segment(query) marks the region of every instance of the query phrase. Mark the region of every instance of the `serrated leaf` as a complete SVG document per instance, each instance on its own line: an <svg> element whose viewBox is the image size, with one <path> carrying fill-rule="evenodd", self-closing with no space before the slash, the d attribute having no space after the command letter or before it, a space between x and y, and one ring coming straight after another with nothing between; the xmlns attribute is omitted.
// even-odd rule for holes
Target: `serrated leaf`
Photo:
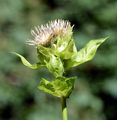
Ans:
<svg viewBox="0 0 117 120"><path fill-rule="evenodd" d="M92 59L93 59L94 56L97 50L97 48L108 38L101 38L103 39L92 40L83 48L78 52L73 55L70 60L66 61L65 60L65 65L66 69L70 69L69 68L77 66L86 62Z"/></svg>
<svg viewBox="0 0 117 120"><path fill-rule="evenodd" d="M69 97L69 95L70 95L72 91L74 86L74 82L76 78L74 77L70 77L72 78L59 78L52 81L51 82L46 80L47 79L42 79L38 88L41 90L54 96L61 97Z"/></svg>
<svg viewBox="0 0 117 120"><path fill-rule="evenodd" d="M32 64L26 60L23 56L15 52L12 52L12 54L14 54L18 56L18 58L19 56L21 60L24 65L32 69L37 69L43 66L43 65L36 63L38 64Z"/></svg>

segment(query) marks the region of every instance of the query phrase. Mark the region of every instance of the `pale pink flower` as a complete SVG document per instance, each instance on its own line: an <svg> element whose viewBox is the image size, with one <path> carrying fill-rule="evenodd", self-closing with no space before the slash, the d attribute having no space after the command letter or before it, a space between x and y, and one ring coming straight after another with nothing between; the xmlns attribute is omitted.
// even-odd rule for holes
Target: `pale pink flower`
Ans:
<svg viewBox="0 0 117 120"><path fill-rule="evenodd" d="M41 45L45 46L52 42L52 41L54 38L55 37L59 36L61 37L67 35L67 34L71 36L72 34L72 30L73 26L71 26L70 22L66 20L62 20L58 19L58 20L51 21L48 23L47 24L35 27L35 29L33 30L31 30L31 35L32 33L33 38L32 40L28 40L27 43L30 45L34 45L36 46Z"/></svg>

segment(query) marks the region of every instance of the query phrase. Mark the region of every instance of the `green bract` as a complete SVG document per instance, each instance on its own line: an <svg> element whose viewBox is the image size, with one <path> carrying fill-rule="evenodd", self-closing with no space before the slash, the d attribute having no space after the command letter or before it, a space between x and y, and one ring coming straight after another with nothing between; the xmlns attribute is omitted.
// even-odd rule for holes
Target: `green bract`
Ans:
<svg viewBox="0 0 117 120"><path fill-rule="evenodd" d="M72 67L74 67L84 63L92 59L93 59L94 56L97 50L97 48L108 38L103 38L101 39L91 40L90 42L86 44L86 46L79 51L77 52L75 52L72 54L70 59L66 60L65 64L65 68L68 69Z"/></svg>
<svg viewBox="0 0 117 120"><path fill-rule="evenodd" d="M33 64L32 64L26 60L23 56L15 52L12 52L12 54L14 54L18 56L18 58L19 56L21 60L24 65L32 69L37 69L42 67L45 66L39 63Z"/></svg>
<svg viewBox="0 0 117 120"><path fill-rule="evenodd" d="M70 95L72 91L74 86L74 82L76 78L75 77L67 78L63 77L59 77L59 78L54 79L56 80L51 81L45 80L47 79L42 79L38 88L43 91L52 95L59 97L66 97L66 98L70 96L68 95Z"/></svg>
<svg viewBox="0 0 117 120"><path fill-rule="evenodd" d="M43 78L42 79L38 88L43 91L50 94L55 96L60 97L64 96L65 97L69 97L69 96L73 89L74 83L74 77L72 78L68 78L64 77L64 72L65 74L66 70L84 63L92 59L94 56L97 50L97 49L107 38L98 39L94 40L91 40L85 47L78 51L75 45L74 41L70 36L67 40L64 36L63 38L57 37L54 43L47 47L45 46L40 45L37 47L38 61L36 64L30 64L24 57L17 53L13 52L13 54L17 55L21 60L24 65L32 69L39 69L43 67L45 67L52 73L55 78L55 80L49 81Z"/></svg>

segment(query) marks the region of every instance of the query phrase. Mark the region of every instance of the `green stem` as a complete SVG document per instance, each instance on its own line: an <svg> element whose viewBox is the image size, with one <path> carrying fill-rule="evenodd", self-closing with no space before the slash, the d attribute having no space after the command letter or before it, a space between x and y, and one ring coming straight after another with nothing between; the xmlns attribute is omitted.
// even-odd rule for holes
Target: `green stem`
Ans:
<svg viewBox="0 0 117 120"><path fill-rule="evenodd" d="M61 97L62 112L63 120L68 120L67 115L67 111L66 98L65 97Z"/></svg>

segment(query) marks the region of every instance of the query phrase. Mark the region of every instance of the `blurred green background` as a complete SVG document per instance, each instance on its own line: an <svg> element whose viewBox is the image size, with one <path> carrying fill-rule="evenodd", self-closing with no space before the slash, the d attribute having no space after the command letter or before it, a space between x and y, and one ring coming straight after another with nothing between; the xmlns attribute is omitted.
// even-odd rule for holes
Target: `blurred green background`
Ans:
<svg viewBox="0 0 117 120"><path fill-rule="evenodd" d="M20 60L15 56L9 53L10 52L15 51L23 55L30 61L33 63L37 61L36 53L36 49L32 47L25 44L26 39L31 38L30 31L35 26L43 24L51 20L58 19L58 18L63 19L69 20L74 27L74 38L77 45L79 49L85 45L90 39L100 38L109 36L110 38L99 48L97 53L95 57L92 61L86 63L69 71L69 76L77 76L78 78L75 84L75 88L68 102L69 116L69 120L115 120L117 115L117 1L115 0L0 0L0 120L61 120L61 108L59 99L41 92L37 88L39 82L42 77L49 78L53 77L45 69L37 70L33 70L29 69L21 64Z"/></svg>

